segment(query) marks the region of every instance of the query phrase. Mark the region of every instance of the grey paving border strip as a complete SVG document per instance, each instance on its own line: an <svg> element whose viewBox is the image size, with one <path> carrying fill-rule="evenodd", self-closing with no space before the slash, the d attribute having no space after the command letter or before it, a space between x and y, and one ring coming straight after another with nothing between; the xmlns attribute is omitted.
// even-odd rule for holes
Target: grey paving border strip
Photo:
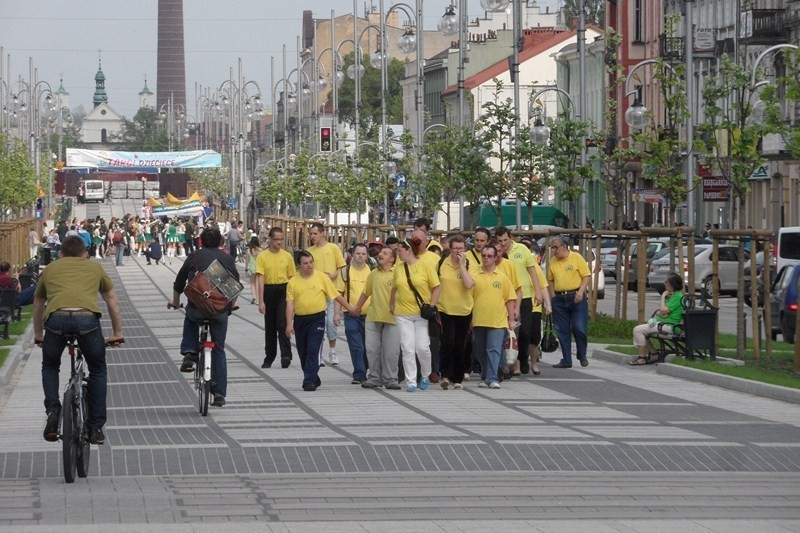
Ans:
<svg viewBox="0 0 800 533"><path fill-rule="evenodd" d="M33 324L31 321L25 331L17 340L13 346L9 346L10 352L0 369L0 385L4 385L8 383L17 367L18 363L24 358L28 346L32 343L33 335Z"/></svg>
<svg viewBox="0 0 800 533"><path fill-rule="evenodd" d="M722 374L667 363L655 365L654 371L659 374L688 380L728 389L756 396L778 400L796 404L800 404L800 389L794 389ZM637 358L633 355L627 355L603 349L594 349L592 357L606 361L620 364L624 364Z"/></svg>

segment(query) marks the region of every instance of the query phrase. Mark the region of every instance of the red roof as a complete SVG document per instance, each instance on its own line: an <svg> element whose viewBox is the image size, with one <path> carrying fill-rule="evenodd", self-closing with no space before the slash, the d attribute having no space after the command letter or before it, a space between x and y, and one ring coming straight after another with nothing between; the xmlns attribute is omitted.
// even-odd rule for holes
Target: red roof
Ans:
<svg viewBox="0 0 800 533"><path fill-rule="evenodd" d="M558 29L551 27L547 28L532 28L523 31L524 39L523 47L520 53L520 64L563 42L576 38L577 30ZM475 88L509 70L508 58L504 58L491 66L467 78L464 82L467 90ZM441 92L443 96L457 92L457 85L453 85ZM586 27L602 33L602 30L592 25Z"/></svg>

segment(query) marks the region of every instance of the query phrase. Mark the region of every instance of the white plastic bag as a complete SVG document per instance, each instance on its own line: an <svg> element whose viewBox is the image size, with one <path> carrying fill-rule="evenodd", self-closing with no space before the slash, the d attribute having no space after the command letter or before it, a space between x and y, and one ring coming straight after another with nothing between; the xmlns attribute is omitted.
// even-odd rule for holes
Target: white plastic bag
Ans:
<svg viewBox="0 0 800 533"><path fill-rule="evenodd" d="M518 342L516 333L512 330L508 330L508 338L504 346L504 356L506 365L513 365L517 361L518 355Z"/></svg>

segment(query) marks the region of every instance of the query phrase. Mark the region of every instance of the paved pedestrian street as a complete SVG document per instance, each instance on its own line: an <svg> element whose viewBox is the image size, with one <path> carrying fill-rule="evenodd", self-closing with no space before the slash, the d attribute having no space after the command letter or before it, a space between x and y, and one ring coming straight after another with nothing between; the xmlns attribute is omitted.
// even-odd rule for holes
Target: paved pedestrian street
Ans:
<svg viewBox="0 0 800 533"><path fill-rule="evenodd" d="M474 377L461 392L432 386L425 392L367 390L351 384L350 365L342 327L337 348L341 366L321 368L322 388L304 393L296 354L290 369L260 369L264 355L263 322L247 288L229 324L227 349L229 373L227 405L199 416L190 375L178 372L183 311L167 311L166 304L181 259L173 258L170 265L146 266L144 258L126 258L123 268L104 262L119 290L127 342L121 348L109 349L109 414L106 445L92 448L90 476L67 486L62 478L60 444L42 440L43 414L39 348L32 348L2 392L0 418L0 529L19 531L73 530L140 531L144 526L173 531L218 530L221 521L228 530L313 531L324 525L331 531L584 531L800 531L800 406L655 374L652 367L630 368L594 359L588 368L552 370L557 354L546 355L542 375L503 382L501 390L479 389ZM62 386L66 379L68 361L62 367Z"/></svg>

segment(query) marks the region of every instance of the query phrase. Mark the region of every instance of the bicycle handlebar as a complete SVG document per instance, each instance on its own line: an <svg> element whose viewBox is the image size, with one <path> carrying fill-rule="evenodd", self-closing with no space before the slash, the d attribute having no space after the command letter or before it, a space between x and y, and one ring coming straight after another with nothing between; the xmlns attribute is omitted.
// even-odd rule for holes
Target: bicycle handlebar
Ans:
<svg viewBox="0 0 800 533"><path fill-rule="evenodd" d="M173 309L177 310L183 308L184 306L183 302L178 305L180 306L173 306L171 302L167 302L167 309Z"/></svg>
<svg viewBox="0 0 800 533"><path fill-rule="evenodd" d="M123 338L111 341L105 341L105 346L112 347L118 347L123 344L124 344L125 340L124 338ZM34 339L34 344L38 347L42 347L43 345L43 340L38 340Z"/></svg>

